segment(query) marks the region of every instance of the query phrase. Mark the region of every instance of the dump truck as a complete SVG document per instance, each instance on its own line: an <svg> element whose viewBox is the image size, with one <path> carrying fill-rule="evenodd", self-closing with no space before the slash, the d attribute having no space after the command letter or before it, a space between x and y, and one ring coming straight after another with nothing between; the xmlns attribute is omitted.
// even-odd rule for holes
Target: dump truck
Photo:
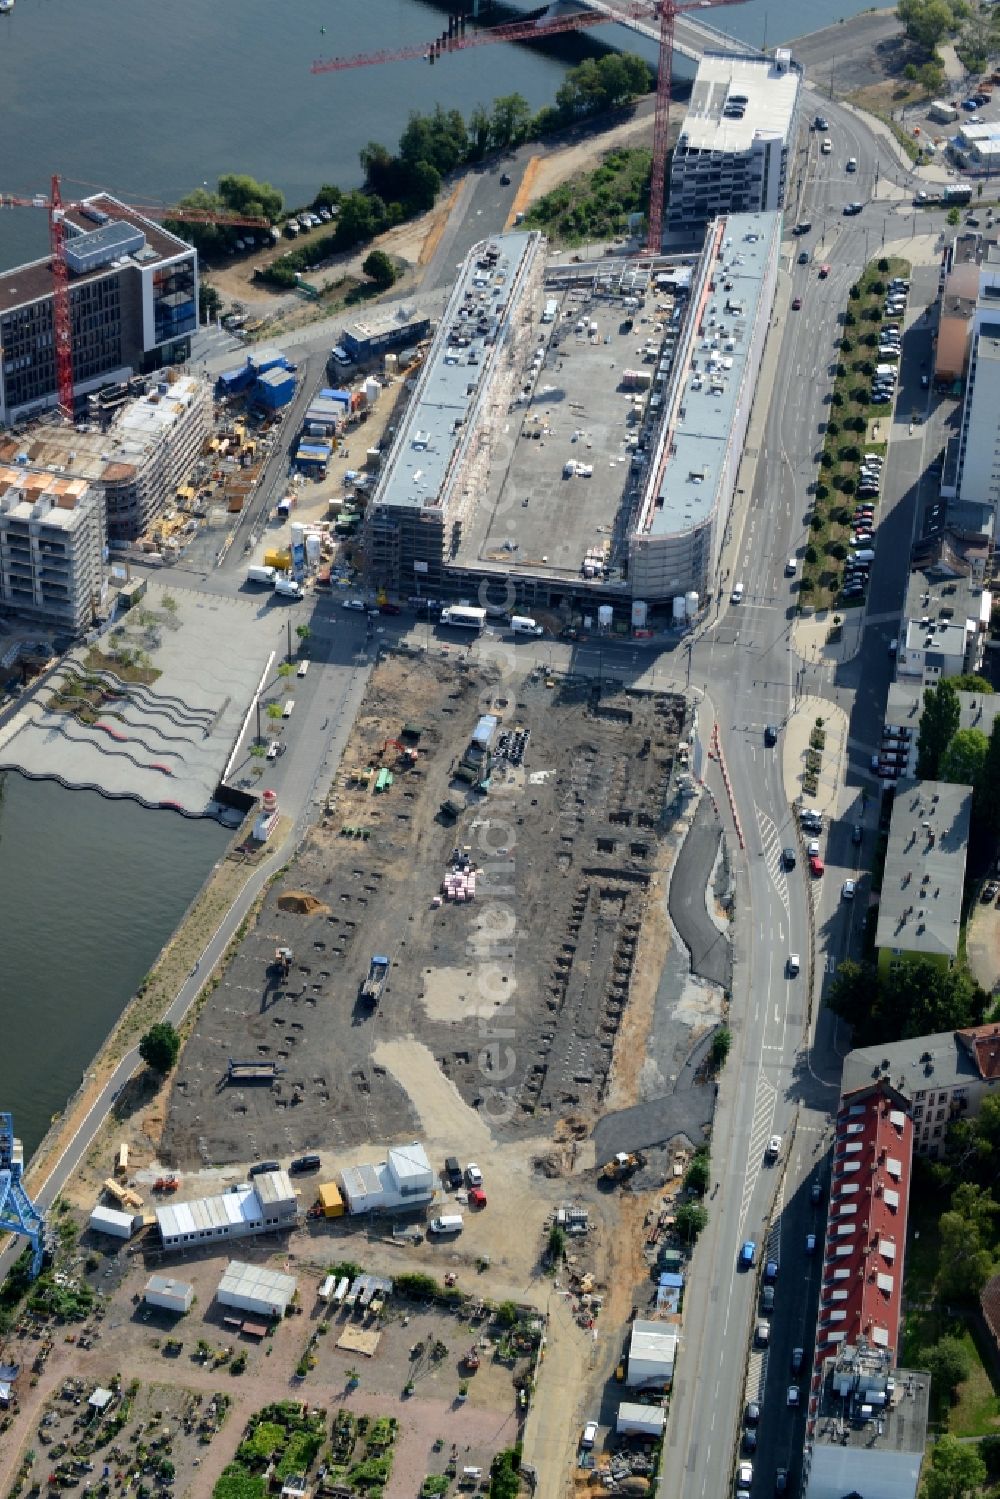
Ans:
<svg viewBox="0 0 1000 1499"><path fill-rule="evenodd" d="M386 985L390 964L389 958L384 955L374 955L371 959L367 975L361 987L361 1000L375 1007L381 999Z"/></svg>
<svg viewBox="0 0 1000 1499"><path fill-rule="evenodd" d="M645 1157L641 1152L629 1153L619 1152L601 1168L600 1179L605 1182L620 1182L626 1180L647 1164Z"/></svg>

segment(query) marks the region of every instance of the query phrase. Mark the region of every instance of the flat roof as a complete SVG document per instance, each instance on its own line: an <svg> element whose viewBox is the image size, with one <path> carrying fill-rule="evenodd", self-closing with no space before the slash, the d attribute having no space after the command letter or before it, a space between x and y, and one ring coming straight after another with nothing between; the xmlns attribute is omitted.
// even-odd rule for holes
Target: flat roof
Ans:
<svg viewBox="0 0 1000 1499"><path fill-rule="evenodd" d="M45 527L66 531L74 529L80 522L85 510L81 502L91 493L88 481L78 478L69 479L32 467L19 465L15 467L0 466L0 499L13 492L21 493L25 498L4 508L4 515L18 520L39 522ZM48 508L36 513L37 504L43 499L51 502Z"/></svg>
<svg viewBox="0 0 1000 1499"><path fill-rule="evenodd" d="M630 1361L633 1359L672 1366L676 1357L678 1339L677 1330L661 1323L645 1320L636 1320L632 1325L628 1356Z"/></svg>
<svg viewBox="0 0 1000 1499"><path fill-rule="evenodd" d="M160 1274L153 1273L148 1279L144 1288L144 1293L151 1293L186 1296L189 1291L194 1291L191 1283Z"/></svg>
<svg viewBox="0 0 1000 1499"><path fill-rule="evenodd" d="M770 262L781 240L781 212L731 214L711 225L685 320L685 332L664 398L664 425L658 437L656 456L650 470L653 482L644 500L638 535L655 537L683 533L703 523L715 509L726 480L731 435L739 409L752 401L754 392L746 386L752 334L761 313Z"/></svg>
<svg viewBox="0 0 1000 1499"><path fill-rule="evenodd" d="M295 1190L290 1180L288 1172L283 1170L259 1173L254 1181L254 1188L262 1207L294 1203L296 1199Z"/></svg>
<svg viewBox="0 0 1000 1499"><path fill-rule="evenodd" d="M259 1225L262 1220L260 1203L252 1185L242 1184L232 1190L215 1196L168 1204L156 1209L156 1217L161 1236L165 1239L206 1230L218 1230L241 1225Z"/></svg>
<svg viewBox="0 0 1000 1499"><path fill-rule="evenodd" d="M895 1367L892 1359L862 1340L860 1346L845 1346L837 1357L824 1360L813 1431L813 1446L831 1446L863 1449L871 1455L886 1452L912 1453L917 1459L917 1469L926 1443L930 1380L929 1374Z"/></svg>
<svg viewBox="0 0 1000 1499"><path fill-rule="evenodd" d="M390 1148L387 1154L392 1173L401 1188L404 1182L411 1181L422 1182L433 1175L431 1166L424 1146L419 1141Z"/></svg>
<svg viewBox="0 0 1000 1499"><path fill-rule="evenodd" d="M876 948L952 958L957 953L972 802L972 788L939 781L908 780L898 783L893 807L879 907Z"/></svg>
<svg viewBox="0 0 1000 1499"><path fill-rule="evenodd" d="M344 325L343 332L359 343L376 338L385 333L416 325L429 320L428 314L419 311L413 306L401 304L395 308L382 310L374 309L364 316Z"/></svg>
<svg viewBox="0 0 1000 1499"><path fill-rule="evenodd" d="M723 152L729 154L746 152L758 137L789 137L801 80L800 72L761 55L706 52L700 61L678 144L689 149Z"/></svg>
<svg viewBox="0 0 1000 1499"><path fill-rule="evenodd" d="M65 219L69 237L96 233L97 223L82 210L87 206L96 214L106 214L109 219L142 231L145 242L141 263L144 268L162 261L172 260L183 254L195 254L191 246L136 210L106 194L98 194L65 208ZM0 273L0 314L52 294L53 282L50 256ZM69 289L89 281L117 273L117 266L107 264L79 275L70 270Z"/></svg>
<svg viewBox="0 0 1000 1499"><path fill-rule="evenodd" d="M474 247L463 265L429 354L418 376L417 386L381 472L372 505L442 513L442 491L455 459L473 434L478 398L493 377L494 358L502 330L507 326L515 283L526 262L541 248L541 236L536 233L514 232L497 236ZM496 261L488 267L481 264L489 245L497 249ZM371 322L358 324L363 338L371 337ZM465 346L457 346L452 337L468 339Z"/></svg>
<svg viewBox="0 0 1000 1499"><path fill-rule="evenodd" d="M295 1277L266 1267L232 1259L228 1264L219 1284L217 1294L224 1292L229 1295L236 1295L251 1299L282 1300L287 1304L295 1293L297 1283Z"/></svg>
<svg viewBox="0 0 1000 1499"><path fill-rule="evenodd" d="M885 723L910 727L915 740L923 710L923 684L890 683L885 714ZM959 729L978 729L989 737L994 721L1000 714L1000 694L987 694L961 691L957 693L960 709Z"/></svg>

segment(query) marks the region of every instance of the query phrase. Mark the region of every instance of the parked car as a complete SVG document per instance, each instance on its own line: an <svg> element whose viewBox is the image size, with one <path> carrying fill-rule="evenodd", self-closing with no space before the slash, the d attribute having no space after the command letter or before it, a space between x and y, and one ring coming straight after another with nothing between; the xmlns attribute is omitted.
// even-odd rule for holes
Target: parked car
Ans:
<svg viewBox="0 0 1000 1499"><path fill-rule="evenodd" d="M787 1395L787 1403L790 1408L797 1408L800 1403L800 1391L798 1385L789 1385Z"/></svg>
<svg viewBox="0 0 1000 1499"><path fill-rule="evenodd" d="M482 1172L476 1163L471 1162L466 1165L465 1176L468 1186L474 1188L482 1187L483 1183L483 1177Z"/></svg>
<svg viewBox="0 0 1000 1499"><path fill-rule="evenodd" d="M768 747L772 747L777 744L778 732L777 725L769 724L765 726L764 735L764 744Z"/></svg>
<svg viewBox="0 0 1000 1499"><path fill-rule="evenodd" d="M810 872L815 877L822 877L825 872L825 866L822 859L818 855L814 855L809 859ZM849 592L852 590L845 590Z"/></svg>
<svg viewBox="0 0 1000 1499"><path fill-rule="evenodd" d="M593 1447L597 1438L598 1428L598 1423L595 1421L588 1421L584 1427L581 1436L581 1447L589 1449Z"/></svg>
<svg viewBox="0 0 1000 1499"><path fill-rule="evenodd" d="M762 1288L760 1302L762 1313L766 1315L773 1313L775 1301L775 1291L773 1286L767 1285Z"/></svg>
<svg viewBox="0 0 1000 1499"><path fill-rule="evenodd" d="M453 1189L461 1187L463 1183L463 1173L458 1158L450 1155L444 1162L444 1173L448 1186Z"/></svg>
<svg viewBox="0 0 1000 1499"><path fill-rule="evenodd" d="M772 1285L776 1283L779 1268L778 1261L773 1259L766 1262L763 1277L765 1285Z"/></svg>
<svg viewBox="0 0 1000 1499"><path fill-rule="evenodd" d="M842 898L846 901L850 901L854 899L856 891L856 884L855 880L849 878L844 881L842 888Z"/></svg>
<svg viewBox="0 0 1000 1499"><path fill-rule="evenodd" d="M761 1412L759 1403L755 1401L749 1401L745 1408L744 1418L746 1426L755 1426L759 1423Z"/></svg>
<svg viewBox="0 0 1000 1499"><path fill-rule="evenodd" d="M753 1428L745 1428L742 1435L742 1445L744 1452L749 1453L755 1452L758 1444L758 1438L757 1431Z"/></svg>
<svg viewBox="0 0 1000 1499"><path fill-rule="evenodd" d="M770 1325L765 1321L759 1321L756 1325L754 1337L755 1344L759 1347L764 1347L768 1346L770 1338Z"/></svg>

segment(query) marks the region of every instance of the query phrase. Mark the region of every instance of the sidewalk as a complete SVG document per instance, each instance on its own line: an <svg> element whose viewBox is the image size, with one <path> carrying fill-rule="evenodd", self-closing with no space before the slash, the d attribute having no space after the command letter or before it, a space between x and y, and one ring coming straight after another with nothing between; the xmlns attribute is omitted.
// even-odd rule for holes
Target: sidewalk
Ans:
<svg viewBox="0 0 1000 1499"><path fill-rule="evenodd" d="M851 660L861 648L866 618L865 610L861 608L836 610L831 609L797 617L792 630L792 646L797 656L806 663L836 666ZM833 641L829 638L834 619L842 621L839 638Z"/></svg>

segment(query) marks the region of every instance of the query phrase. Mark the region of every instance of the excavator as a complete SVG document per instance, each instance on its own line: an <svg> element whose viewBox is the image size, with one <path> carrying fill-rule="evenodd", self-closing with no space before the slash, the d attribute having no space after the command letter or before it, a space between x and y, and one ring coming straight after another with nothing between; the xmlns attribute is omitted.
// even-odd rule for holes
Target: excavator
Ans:
<svg viewBox="0 0 1000 1499"><path fill-rule="evenodd" d="M619 1152L608 1162L601 1169L599 1173L599 1181L606 1184L618 1184L626 1181L646 1165L646 1158L642 1152L629 1153Z"/></svg>

